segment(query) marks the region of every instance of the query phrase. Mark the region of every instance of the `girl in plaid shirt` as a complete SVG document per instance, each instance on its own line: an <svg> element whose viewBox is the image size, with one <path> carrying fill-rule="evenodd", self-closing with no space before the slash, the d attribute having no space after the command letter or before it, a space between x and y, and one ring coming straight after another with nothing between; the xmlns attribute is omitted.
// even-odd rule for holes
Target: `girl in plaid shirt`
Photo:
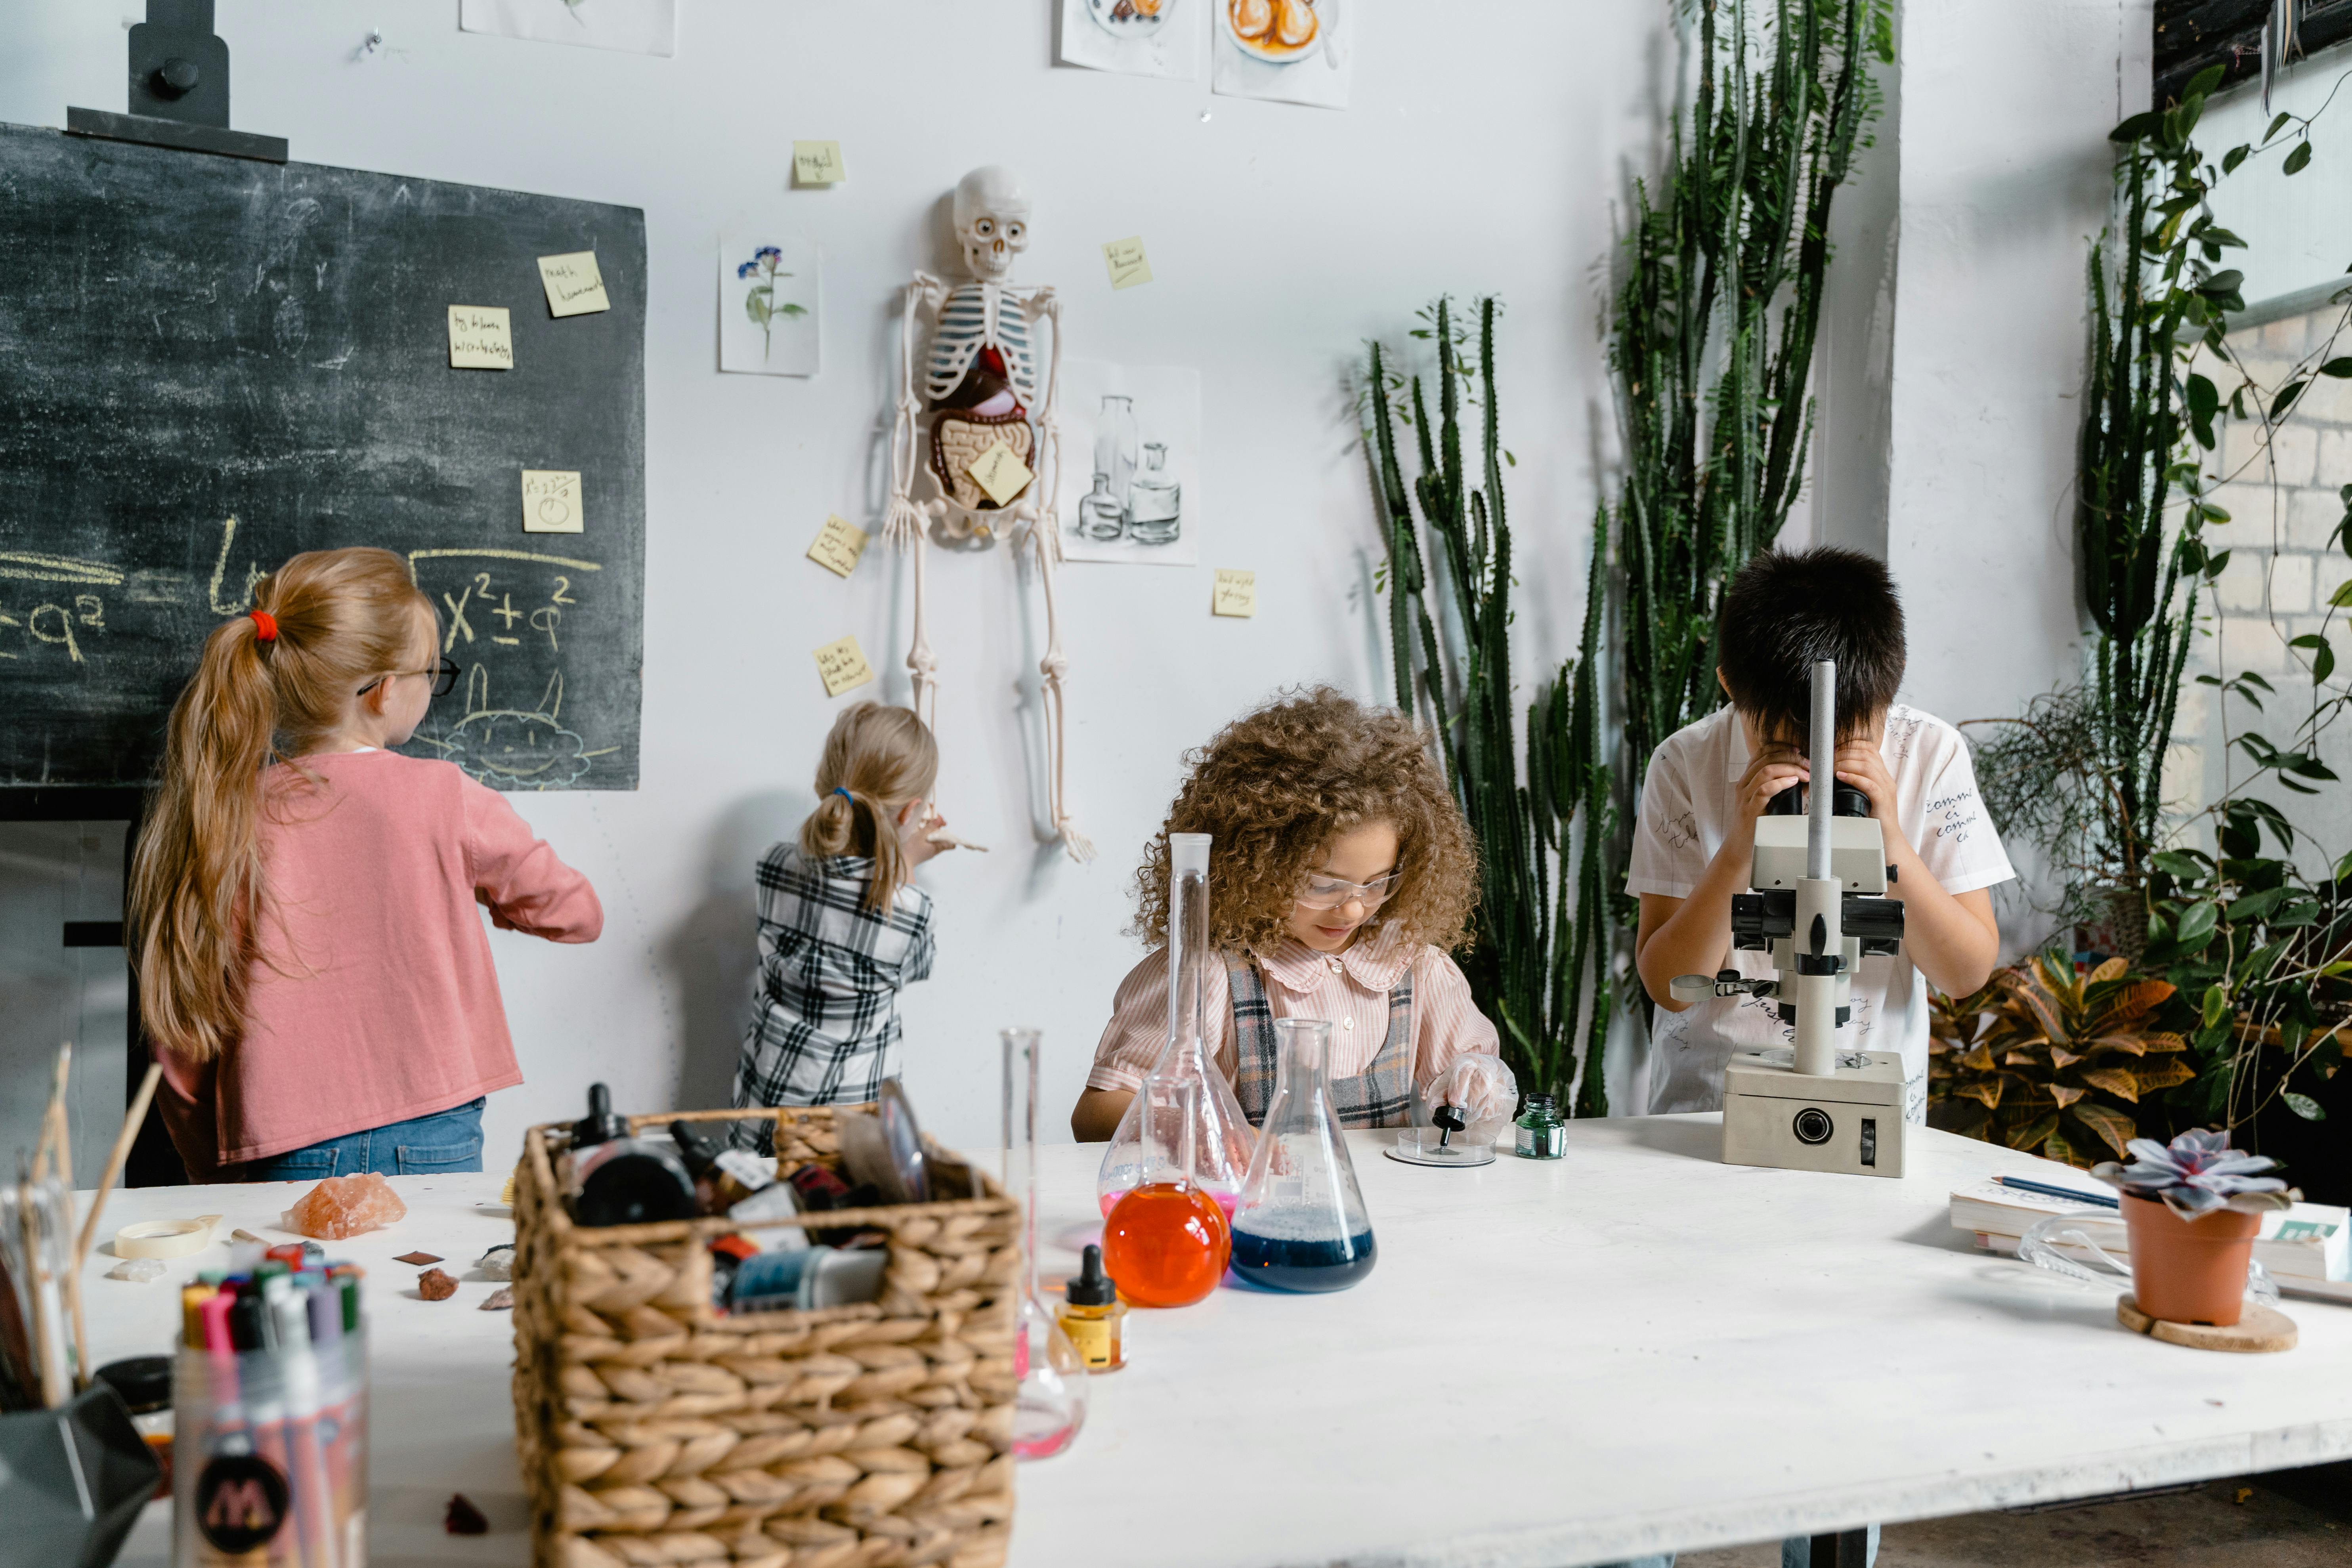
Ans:
<svg viewBox="0 0 2352 1568"><path fill-rule="evenodd" d="M929 976L935 949L930 896L910 880L913 868L949 847L929 804L938 775L934 737L912 710L866 701L840 714L826 740L814 783L820 800L793 841L772 847L757 868L760 989L730 1099L736 1107L865 1102L876 1099L883 1079L898 1077L901 1028L895 1004L900 986ZM738 1140L765 1149L772 1125L739 1123Z"/></svg>

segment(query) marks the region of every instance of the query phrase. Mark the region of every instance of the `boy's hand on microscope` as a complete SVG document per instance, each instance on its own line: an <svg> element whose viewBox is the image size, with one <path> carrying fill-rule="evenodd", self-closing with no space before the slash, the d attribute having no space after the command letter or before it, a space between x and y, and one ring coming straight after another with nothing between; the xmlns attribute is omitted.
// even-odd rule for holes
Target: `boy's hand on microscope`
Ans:
<svg viewBox="0 0 2352 1568"><path fill-rule="evenodd" d="M1861 790L1869 798L1873 816L1899 835L1895 783L1885 764L1877 742L1864 738L1841 742L1835 753L1836 780Z"/></svg>
<svg viewBox="0 0 2352 1568"><path fill-rule="evenodd" d="M1762 815L1770 801L1786 789L1809 780L1809 773L1801 754L1792 748L1778 744L1764 746L1751 761L1737 787L1738 820L1741 827L1752 833L1754 821Z"/></svg>

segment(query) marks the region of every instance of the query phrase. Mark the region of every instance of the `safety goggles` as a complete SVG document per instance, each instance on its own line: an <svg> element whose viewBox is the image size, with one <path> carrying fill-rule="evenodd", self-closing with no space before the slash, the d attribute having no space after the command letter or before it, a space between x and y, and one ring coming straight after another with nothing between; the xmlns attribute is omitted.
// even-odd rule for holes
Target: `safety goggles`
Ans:
<svg viewBox="0 0 2352 1568"><path fill-rule="evenodd" d="M1301 907L1316 910L1330 910L1353 901L1361 903L1368 910L1378 908L1392 895L1401 878L1402 870L1392 870L1369 883L1360 884L1328 876L1310 875L1296 900Z"/></svg>

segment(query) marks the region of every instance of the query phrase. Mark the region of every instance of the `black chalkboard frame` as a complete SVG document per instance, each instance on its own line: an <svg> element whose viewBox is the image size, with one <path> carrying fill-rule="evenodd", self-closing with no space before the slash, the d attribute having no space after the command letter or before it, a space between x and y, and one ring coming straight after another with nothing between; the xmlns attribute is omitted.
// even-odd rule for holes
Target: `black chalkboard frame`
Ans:
<svg viewBox="0 0 2352 1568"><path fill-rule="evenodd" d="M408 750L448 758L502 790L635 788L643 645L646 252L641 209L310 164L271 165L0 124L0 816L27 790L137 788L152 781L167 710L212 625L244 607L252 579L299 550L371 542L399 552L441 610L449 655L470 666L462 693L442 700ZM447 364L447 306L506 307L516 368L461 371ZM580 535L523 532L522 470L581 472L587 529ZM595 252L611 309L559 319L549 311L535 258L581 250Z"/></svg>

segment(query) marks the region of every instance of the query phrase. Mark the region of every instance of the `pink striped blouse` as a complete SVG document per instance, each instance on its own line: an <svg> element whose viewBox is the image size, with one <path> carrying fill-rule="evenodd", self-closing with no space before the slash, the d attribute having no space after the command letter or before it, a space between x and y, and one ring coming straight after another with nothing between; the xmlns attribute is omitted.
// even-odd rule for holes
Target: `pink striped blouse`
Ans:
<svg viewBox="0 0 2352 1568"><path fill-rule="evenodd" d="M1497 1033L1471 1000L1466 979L1453 958L1428 944L1410 946L1386 926L1336 955L1319 953L1287 937L1271 953L1258 954L1274 1017L1324 1017L1334 1024L1328 1071L1335 1079L1364 1072L1383 1044L1389 1022L1388 994L1409 965L1413 978L1414 1083L1423 1089L1460 1055L1497 1053ZM1134 1092L1166 1043L1169 981L1167 949L1150 952L1120 984L1087 1080L1091 1089ZM1222 962L1210 965L1204 1005L1219 1070L1231 1081L1237 1065L1228 975Z"/></svg>

